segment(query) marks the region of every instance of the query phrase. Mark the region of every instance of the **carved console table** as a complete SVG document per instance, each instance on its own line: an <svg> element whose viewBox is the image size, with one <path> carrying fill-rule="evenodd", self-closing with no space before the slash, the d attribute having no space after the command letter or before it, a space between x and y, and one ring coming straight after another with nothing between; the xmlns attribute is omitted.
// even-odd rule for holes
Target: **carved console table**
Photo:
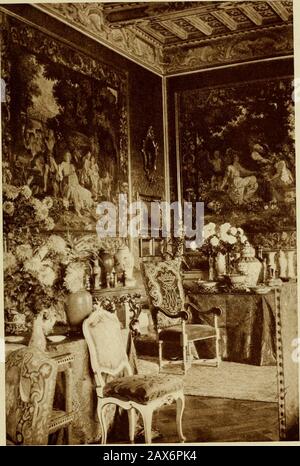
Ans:
<svg viewBox="0 0 300 466"><path fill-rule="evenodd" d="M145 298L145 290L141 287L124 287L108 288L92 291L93 300L94 302L102 305L108 311L117 313L118 317L124 328L128 328L132 331L133 338L139 334L138 325L138 320L141 310L141 306L142 302Z"/></svg>

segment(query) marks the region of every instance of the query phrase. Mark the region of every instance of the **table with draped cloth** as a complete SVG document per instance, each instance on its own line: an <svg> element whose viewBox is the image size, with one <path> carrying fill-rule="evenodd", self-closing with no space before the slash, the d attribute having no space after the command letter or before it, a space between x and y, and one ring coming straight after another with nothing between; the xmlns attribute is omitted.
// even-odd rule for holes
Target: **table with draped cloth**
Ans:
<svg viewBox="0 0 300 466"><path fill-rule="evenodd" d="M222 358L224 360L257 365L276 365L276 338L275 303L275 292L272 290L266 294L257 294L253 292L212 293L199 291L199 288L196 283L187 283L185 286L185 292L188 300L194 304L199 308L200 312L193 314L193 323L200 323L204 317L208 323L212 324L213 317L203 316L201 311L206 311L213 307L217 307L221 308L223 312L221 317L219 317L219 323L221 339L220 345ZM213 350L210 343L204 342L197 342L196 346L200 357L211 357Z"/></svg>
<svg viewBox="0 0 300 466"><path fill-rule="evenodd" d="M73 380L72 399L74 418L72 425L72 444L84 444L99 443L101 436L101 429L97 415L97 401L94 378L91 368L87 343L83 337L68 337L60 343L52 343L48 342L47 351L51 357L70 353L75 356L72 364ZM114 438L118 433L123 439L128 437L127 413L118 413L113 405L107 407L107 415L109 419L110 428L114 430ZM129 361L135 373L137 372L136 363L136 356L135 349L130 331L127 329L122 329L122 333L127 350ZM61 409L64 404L64 379L58 373L54 399L54 407ZM16 348L22 345L6 344L6 355Z"/></svg>

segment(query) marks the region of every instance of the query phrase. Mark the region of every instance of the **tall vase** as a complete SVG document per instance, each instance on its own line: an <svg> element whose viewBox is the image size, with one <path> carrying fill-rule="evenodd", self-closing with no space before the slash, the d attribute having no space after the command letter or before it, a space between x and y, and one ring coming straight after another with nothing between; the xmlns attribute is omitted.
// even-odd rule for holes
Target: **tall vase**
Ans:
<svg viewBox="0 0 300 466"><path fill-rule="evenodd" d="M293 279L296 278L295 272L295 268L294 261L295 251L288 251L287 254L287 278Z"/></svg>
<svg viewBox="0 0 300 466"><path fill-rule="evenodd" d="M285 251L280 250L279 253L279 277L282 278L286 278L287 276L288 261L287 258Z"/></svg>
<svg viewBox="0 0 300 466"><path fill-rule="evenodd" d="M218 279L224 277L222 276L226 275L227 269L226 265L227 265L226 255L223 254L219 252L216 257L215 260L215 264L216 276Z"/></svg>
<svg viewBox="0 0 300 466"><path fill-rule="evenodd" d="M66 305L66 312L68 320L72 330L80 330L83 320L91 314L93 308L92 297L91 293L84 289L83 289L76 292L72 293L71 292L67 298Z"/></svg>
<svg viewBox="0 0 300 466"><path fill-rule="evenodd" d="M114 267L114 258L109 252L105 251L100 254L100 261L102 269L102 273L101 282L105 284L107 288L108 287L110 286L110 276Z"/></svg>
<svg viewBox="0 0 300 466"><path fill-rule="evenodd" d="M30 340L28 344L28 347L36 348L42 351L46 351L46 343L47 345L46 338L44 333L43 324L43 316L41 312L40 314L35 317L33 321L32 333L31 336Z"/></svg>
<svg viewBox="0 0 300 466"><path fill-rule="evenodd" d="M275 260L276 252L272 251L268 253L268 263L270 279L275 279L276 271L277 269Z"/></svg>

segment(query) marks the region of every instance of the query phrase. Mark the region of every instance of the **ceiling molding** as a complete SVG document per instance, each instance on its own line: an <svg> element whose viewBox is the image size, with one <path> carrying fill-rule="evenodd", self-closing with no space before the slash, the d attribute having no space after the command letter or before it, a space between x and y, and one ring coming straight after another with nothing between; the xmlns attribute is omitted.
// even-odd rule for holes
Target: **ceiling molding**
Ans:
<svg viewBox="0 0 300 466"><path fill-rule="evenodd" d="M158 23L168 30L172 33L179 38L183 40L187 40L189 37L189 35L186 30L182 28L172 21L170 20L163 20Z"/></svg>
<svg viewBox="0 0 300 466"><path fill-rule="evenodd" d="M213 11L212 14L214 16L222 23L231 31L236 31L238 26L237 22L232 19L226 12L227 11L223 11L219 10L221 11Z"/></svg>
<svg viewBox="0 0 300 466"><path fill-rule="evenodd" d="M257 26L261 26L263 23L263 18L260 13L259 13L254 9L252 5L249 5L243 4L239 6L239 9Z"/></svg>
<svg viewBox="0 0 300 466"><path fill-rule="evenodd" d="M236 61L260 59L264 57L290 55L293 51L292 31L293 27L292 17L293 9L292 2L287 0L277 1L266 1L199 2L149 2L81 3L66 3L32 4L37 8L78 30L127 58L162 76L178 73L188 73L198 68L225 64Z"/></svg>
<svg viewBox="0 0 300 466"><path fill-rule="evenodd" d="M213 28L207 23L205 22L195 15L191 16L185 16L184 19L186 21L193 25L194 27L207 36L211 36L213 32Z"/></svg>
<svg viewBox="0 0 300 466"><path fill-rule="evenodd" d="M268 1L268 3L270 6L274 11L282 20L283 21L288 21L290 18L290 14L283 4L279 1Z"/></svg>

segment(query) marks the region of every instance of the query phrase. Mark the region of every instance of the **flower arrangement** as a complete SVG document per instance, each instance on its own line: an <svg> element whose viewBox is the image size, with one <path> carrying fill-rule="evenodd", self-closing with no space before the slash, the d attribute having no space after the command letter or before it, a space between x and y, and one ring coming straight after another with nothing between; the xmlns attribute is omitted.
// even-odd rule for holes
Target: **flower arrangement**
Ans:
<svg viewBox="0 0 300 466"><path fill-rule="evenodd" d="M225 254L228 253L240 254L243 245L247 242L247 238L242 228L233 226L228 222L218 226L214 223L210 223L204 226L203 233L203 244L201 248L201 251L208 256L215 256L219 253Z"/></svg>
<svg viewBox="0 0 300 466"><path fill-rule="evenodd" d="M29 327L35 315L46 310L53 316L63 318L63 310L61 306L63 302L64 290L62 286L62 279L68 259L66 243L63 238L56 235L51 235L43 244L34 248L29 242L18 244L11 251L4 253L4 272L5 284L4 289L5 319L7 322L16 321L22 322L25 327Z"/></svg>
<svg viewBox="0 0 300 466"><path fill-rule="evenodd" d="M4 271L5 285L4 289L5 319L9 328L14 326L10 322L16 322L22 331L26 331L31 325L34 316L42 312L48 318L54 317L58 320L65 321L64 303L67 293L73 293L83 288L86 269L86 261L89 253L80 247L74 248L74 245L58 235L53 234L34 248L29 241L22 243L14 243L10 251L4 254Z"/></svg>

